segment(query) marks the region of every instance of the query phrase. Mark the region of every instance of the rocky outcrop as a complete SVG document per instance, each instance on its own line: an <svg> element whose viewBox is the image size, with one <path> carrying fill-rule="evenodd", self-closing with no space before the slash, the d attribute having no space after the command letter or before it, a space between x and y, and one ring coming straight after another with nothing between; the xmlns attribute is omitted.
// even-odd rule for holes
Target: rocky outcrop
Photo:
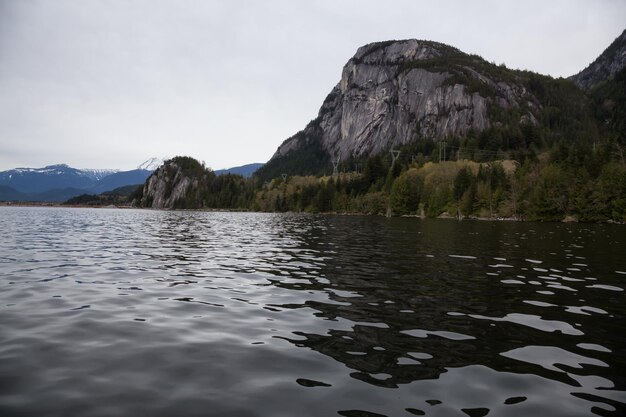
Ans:
<svg viewBox="0 0 626 417"><path fill-rule="evenodd" d="M585 69L570 78L578 87L584 90L588 90L601 81L612 79L616 74L626 67L626 30L624 30L620 36L592 63Z"/></svg>
<svg viewBox="0 0 626 417"><path fill-rule="evenodd" d="M212 170L192 157L178 156L167 161L156 170L133 199L133 205L141 207L175 209L201 209L205 208L220 209L248 208L252 203L254 196L254 182L246 180L243 176L237 174L225 173L218 175Z"/></svg>
<svg viewBox="0 0 626 417"><path fill-rule="evenodd" d="M393 146L405 144L423 138L442 139L452 135L462 135L471 130L481 131L491 127L490 106L498 106L506 109L519 108L524 121L536 122L532 109L539 104L522 84L517 82L510 71L488 63L478 57L465 54L447 45L427 41L405 40L374 43L361 47L343 68L341 79L324 101L317 117L305 130L285 141L278 149L272 159L280 158L307 145L311 140L315 140L331 159L345 160L352 157L366 156L380 152Z"/></svg>
<svg viewBox="0 0 626 417"><path fill-rule="evenodd" d="M192 188L198 188L198 179L187 174L178 160L176 158L167 161L154 172L147 180L143 187L142 194L138 205L142 207L159 208L173 208L177 206L177 202L183 201L187 196Z"/></svg>

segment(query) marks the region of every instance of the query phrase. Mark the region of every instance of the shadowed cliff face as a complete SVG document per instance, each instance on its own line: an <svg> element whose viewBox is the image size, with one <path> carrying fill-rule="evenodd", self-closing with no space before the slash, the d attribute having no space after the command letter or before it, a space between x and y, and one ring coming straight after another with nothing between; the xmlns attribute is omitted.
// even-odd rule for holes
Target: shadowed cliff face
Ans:
<svg viewBox="0 0 626 417"><path fill-rule="evenodd" d="M589 90L594 86L601 81L611 79L624 68L626 67L626 30L624 30L620 36L614 40L612 44L592 63L582 71L570 78L577 86L583 90Z"/></svg>
<svg viewBox="0 0 626 417"><path fill-rule="evenodd" d="M471 57L449 46L429 41L407 40L371 44L361 47L343 68L341 80L324 101L318 116L302 133L287 140L279 147L273 158L277 158L302 147L312 132L321 130L321 145L331 158L343 160L378 153L394 145L404 144L422 138L444 138L450 135L462 135L470 130L481 131L492 126L489 114L489 105L495 105L507 109L523 105L524 109L532 109L537 100L519 83L503 80L480 70L488 67L499 68L476 57ZM535 122L535 115L529 110L524 110L524 119ZM481 65L472 65L473 61Z"/></svg>

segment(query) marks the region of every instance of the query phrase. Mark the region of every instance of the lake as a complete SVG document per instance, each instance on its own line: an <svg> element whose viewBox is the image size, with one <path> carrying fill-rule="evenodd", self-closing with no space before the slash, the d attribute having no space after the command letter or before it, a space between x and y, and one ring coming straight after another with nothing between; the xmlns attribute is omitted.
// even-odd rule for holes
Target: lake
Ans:
<svg viewBox="0 0 626 417"><path fill-rule="evenodd" d="M626 227L621 225L520 223L317 215L99 209L0 207L0 416L415 416L555 416L626 415Z"/></svg>

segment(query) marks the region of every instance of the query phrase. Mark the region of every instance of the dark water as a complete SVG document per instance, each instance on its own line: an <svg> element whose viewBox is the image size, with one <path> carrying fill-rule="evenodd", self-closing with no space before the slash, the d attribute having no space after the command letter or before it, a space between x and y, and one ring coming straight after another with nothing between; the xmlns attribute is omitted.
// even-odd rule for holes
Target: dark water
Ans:
<svg viewBox="0 0 626 417"><path fill-rule="evenodd" d="M408 416L557 416L622 415L626 414L626 227L613 225L544 224L292 215L0 207L0 416Z"/></svg>

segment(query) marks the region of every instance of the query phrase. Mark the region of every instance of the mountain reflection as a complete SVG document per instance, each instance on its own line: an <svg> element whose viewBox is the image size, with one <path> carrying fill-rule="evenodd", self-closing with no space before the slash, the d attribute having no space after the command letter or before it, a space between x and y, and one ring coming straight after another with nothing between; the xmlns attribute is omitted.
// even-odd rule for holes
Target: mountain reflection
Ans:
<svg viewBox="0 0 626 417"><path fill-rule="evenodd" d="M3 210L0 223L10 238L1 241L2 334L7 336L0 354L0 372L9 383L0 392L0 415L70 415L79 408L85 416L118 415L207 415L290 415L313 416L486 415L551 416L626 415L626 390L624 274L626 270L623 230L619 226L511 223L245 213L14 208Z"/></svg>
<svg viewBox="0 0 626 417"><path fill-rule="evenodd" d="M573 328L571 335L582 335L593 328L580 325L581 318L560 311L548 321L541 318L545 310L524 302L538 297L535 288L507 285L500 282L507 277L519 277L532 271L520 254L537 253L537 258L547 243L535 242L534 248L529 248L523 236L516 234L516 225L493 225L493 233L475 238L475 229L485 225L468 222L462 225L452 222L433 223L401 219L333 220L331 225L326 218L320 217L316 226L302 234L301 253L323 253L324 261L322 267L305 271L309 281L304 285L300 274L296 283L283 279L270 279L272 285L292 291L324 292L327 300L308 300L300 304L273 304L274 309L312 309L316 317L323 319L328 327L317 333L294 330L293 337L280 337L297 346L312 349L345 364L353 378L381 387L393 388L419 380L436 379L448 369L480 364L496 370L523 374L529 372L579 388L581 383L569 371L580 366L570 363L549 369L531 361L512 361L505 354L515 349L537 345L574 347L578 339L567 334L566 327ZM562 304L576 304L576 293L564 292L557 297ZM603 373L606 369L584 365L585 372ZM550 266L564 268L568 265L559 261ZM484 320L483 314L488 312L494 320ZM515 316L517 321L505 319Z"/></svg>

